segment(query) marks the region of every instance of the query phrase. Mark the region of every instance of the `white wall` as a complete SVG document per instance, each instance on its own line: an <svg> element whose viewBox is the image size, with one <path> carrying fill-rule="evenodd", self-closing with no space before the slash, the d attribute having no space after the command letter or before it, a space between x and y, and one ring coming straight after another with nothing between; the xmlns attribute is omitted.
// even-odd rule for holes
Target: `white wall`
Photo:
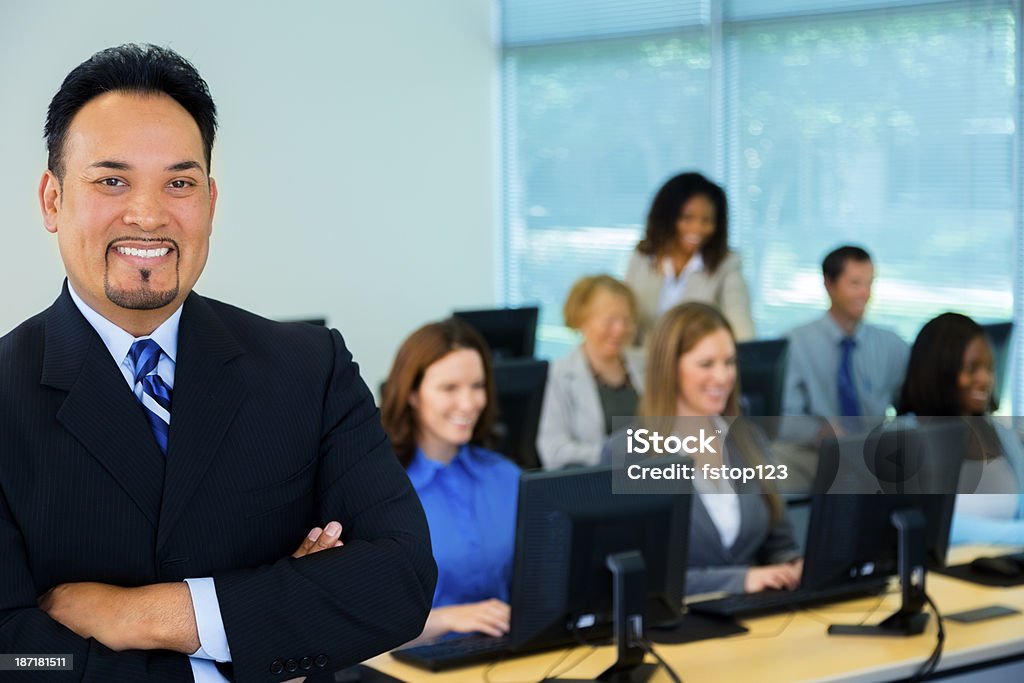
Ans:
<svg viewBox="0 0 1024 683"><path fill-rule="evenodd" d="M495 185L494 82L498 52L492 36L492 0L329 0L282 3L203 2L35 3L0 0L0 201L3 235L0 251L0 335L49 304L58 294L63 271L53 236L43 230L35 190L47 159L41 135L47 104L68 71L99 49L126 42L150 42L172 47L192 61L206 78L219 109L221 127L214 150L213 169L220 191L210 259L196 290L272 318L325 317L344 334L371 387L384 377L400 340L421 323L444 316L453 308L494 304Z"/></svg>

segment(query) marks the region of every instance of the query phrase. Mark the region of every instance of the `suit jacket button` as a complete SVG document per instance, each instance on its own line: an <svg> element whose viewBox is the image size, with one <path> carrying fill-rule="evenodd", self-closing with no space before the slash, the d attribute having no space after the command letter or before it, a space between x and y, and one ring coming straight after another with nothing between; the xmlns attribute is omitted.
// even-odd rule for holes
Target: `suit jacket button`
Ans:
<svg viewBox="0 0 1024 683"><path fill-rule="evenodd" d="M284 666L280 660L274 660L270 667L270 672L275 675L280 674L284 671Z"/></svg>
<svg viewBox="0 0 1024 683"><path fill-rule="evenodd" d="M289 658L285 663L285 668L287 672L292 673L298 670L298 664L295 659Z"/></svg>
<svg viewBox="0 0 1024 683"><path fill-rule="evenodd" d="M320 668L324 668L328 663L328 659L326 655L320 654L315 658L314 663L316 667Z"/></svg>
<svg viewBox="0 0 1024 683"><path fill-rule="evenodd" d="M301 659L300 663L300 667L304 670L308 670L313 666L313 661L311 657L306 656Z"/></svg>

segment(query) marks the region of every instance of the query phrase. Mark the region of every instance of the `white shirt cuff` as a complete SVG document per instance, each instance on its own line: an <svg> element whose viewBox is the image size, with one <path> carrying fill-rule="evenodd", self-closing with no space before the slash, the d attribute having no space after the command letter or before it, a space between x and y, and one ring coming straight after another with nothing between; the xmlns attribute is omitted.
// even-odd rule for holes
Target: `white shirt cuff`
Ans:
<svg viewBox="0 0 1024 683"><path fill-rule="evenodd" d="M221 674L216 667L213 661L206 659L198 659L190 657L189 661L191 665L195 683L229 683L227 678Z"/></svg>
<svg viewBox="0 0 1024 683"><path fill-rule="evenodd" d="M231 655L224 627L214 584L212 577L185 579L190 591L200 643L200 647L191 657L222 662L231 662Z"/></svg>

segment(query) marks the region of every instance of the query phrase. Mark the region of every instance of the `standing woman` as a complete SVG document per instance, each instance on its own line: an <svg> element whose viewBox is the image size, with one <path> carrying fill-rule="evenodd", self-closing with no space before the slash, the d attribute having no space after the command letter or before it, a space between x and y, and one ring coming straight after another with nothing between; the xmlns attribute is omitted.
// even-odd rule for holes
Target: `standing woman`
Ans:
<svg viewBox="0 0 1024 683"><path fill-rule="evenodd" d="M1019 436L1012 430L990 417L997 404L993 395L994 373L994 357L984 329L969 317L955 313L944 313L926 323L919 333L911 350L899 405L900 414L915 414L919 420L935 417L961 416L967 418L971 436L960 479L962 486L969 483L972 488L957 495L951 534L952 543L981 543L1024 544L1024 447Z"/></svg>
<svg viewBox="0 0 1024 683"><path fill-rule="evenodd" d="M496 636L508 633L510 618L508 599L514 547L519 467L484 446L490 442L496 414L490 352L481 336L468 323L452 318L421 327L400 346L382 395L382 423L420 499L427 517L438 574L432 608L420 639L427 639L453 632L479 632Z"/></svg>
<svg viewBox="0 0 1024 683"><path fill-rule="evenodd" d="M666 182L655 196L648 215L645 236L630 258L625 279L636 295L638 306L638 338L642 341L653 327L657 318L676 304L687 301L699 301L715 305L724 313L739 341L753 340L755 333L748 288L743 278L740 256L728 247L728 208L724 189L698 173L690 172L677 175Z"/></svg>
<svg viewBox="0 0 1024 683"><path fill-rule="evenodd" d="M718 429L727 434L723 449L694 457L698 473L706 463L715 470L723 464L729 467L753 467L770 462L767 440L750 422L735 419L730 426L721 418L740 416L735 341L729 322L715 307L692 301L672 308L659 320L649 341L644 394L638 412L653 424L673 423L691 433L704 421L710 434ZM687 592L691 594L721 591L735 593L760 591L766 589L794 589L799 583L803 565L783 501L770 481L735 484L696 477L689 541ZM610 459L611 453L624 453L624 432L619 432L606 449L605 458ZM665 420L672 416L687 420Z"/></svg>
<svg viewBox="0 0 1024 683"><path fill-rule="evenodd" d="M565 325L582 333L582 343L567 355L554 362L546 386L538 433L537 447L541 462L547 470L572 465L593 465L598 463L602 446L612 430L612 416L635 416L640 384L637 371L624 354L635 333L636 305L631 289L608 274L583 277L573 285L564 306Z"/></svg>

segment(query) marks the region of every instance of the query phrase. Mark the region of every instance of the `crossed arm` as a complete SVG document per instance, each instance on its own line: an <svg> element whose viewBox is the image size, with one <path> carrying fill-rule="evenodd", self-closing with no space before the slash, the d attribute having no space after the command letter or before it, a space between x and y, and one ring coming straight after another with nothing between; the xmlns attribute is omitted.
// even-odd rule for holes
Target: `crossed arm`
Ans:
<svg viewBox="0 0 1024 683"><path fill-rule="evenodd" d="M92 638L114 651L135 650L163 650L191 654L199 650L200 642L190 591L185 582L162 583L130 588L95 582L62 583L39 597L39 607L53 619L84 639ZM332 521L323 529L317 527L311 530L291 557L298 558L342 545L340 524Z"/></svg>

